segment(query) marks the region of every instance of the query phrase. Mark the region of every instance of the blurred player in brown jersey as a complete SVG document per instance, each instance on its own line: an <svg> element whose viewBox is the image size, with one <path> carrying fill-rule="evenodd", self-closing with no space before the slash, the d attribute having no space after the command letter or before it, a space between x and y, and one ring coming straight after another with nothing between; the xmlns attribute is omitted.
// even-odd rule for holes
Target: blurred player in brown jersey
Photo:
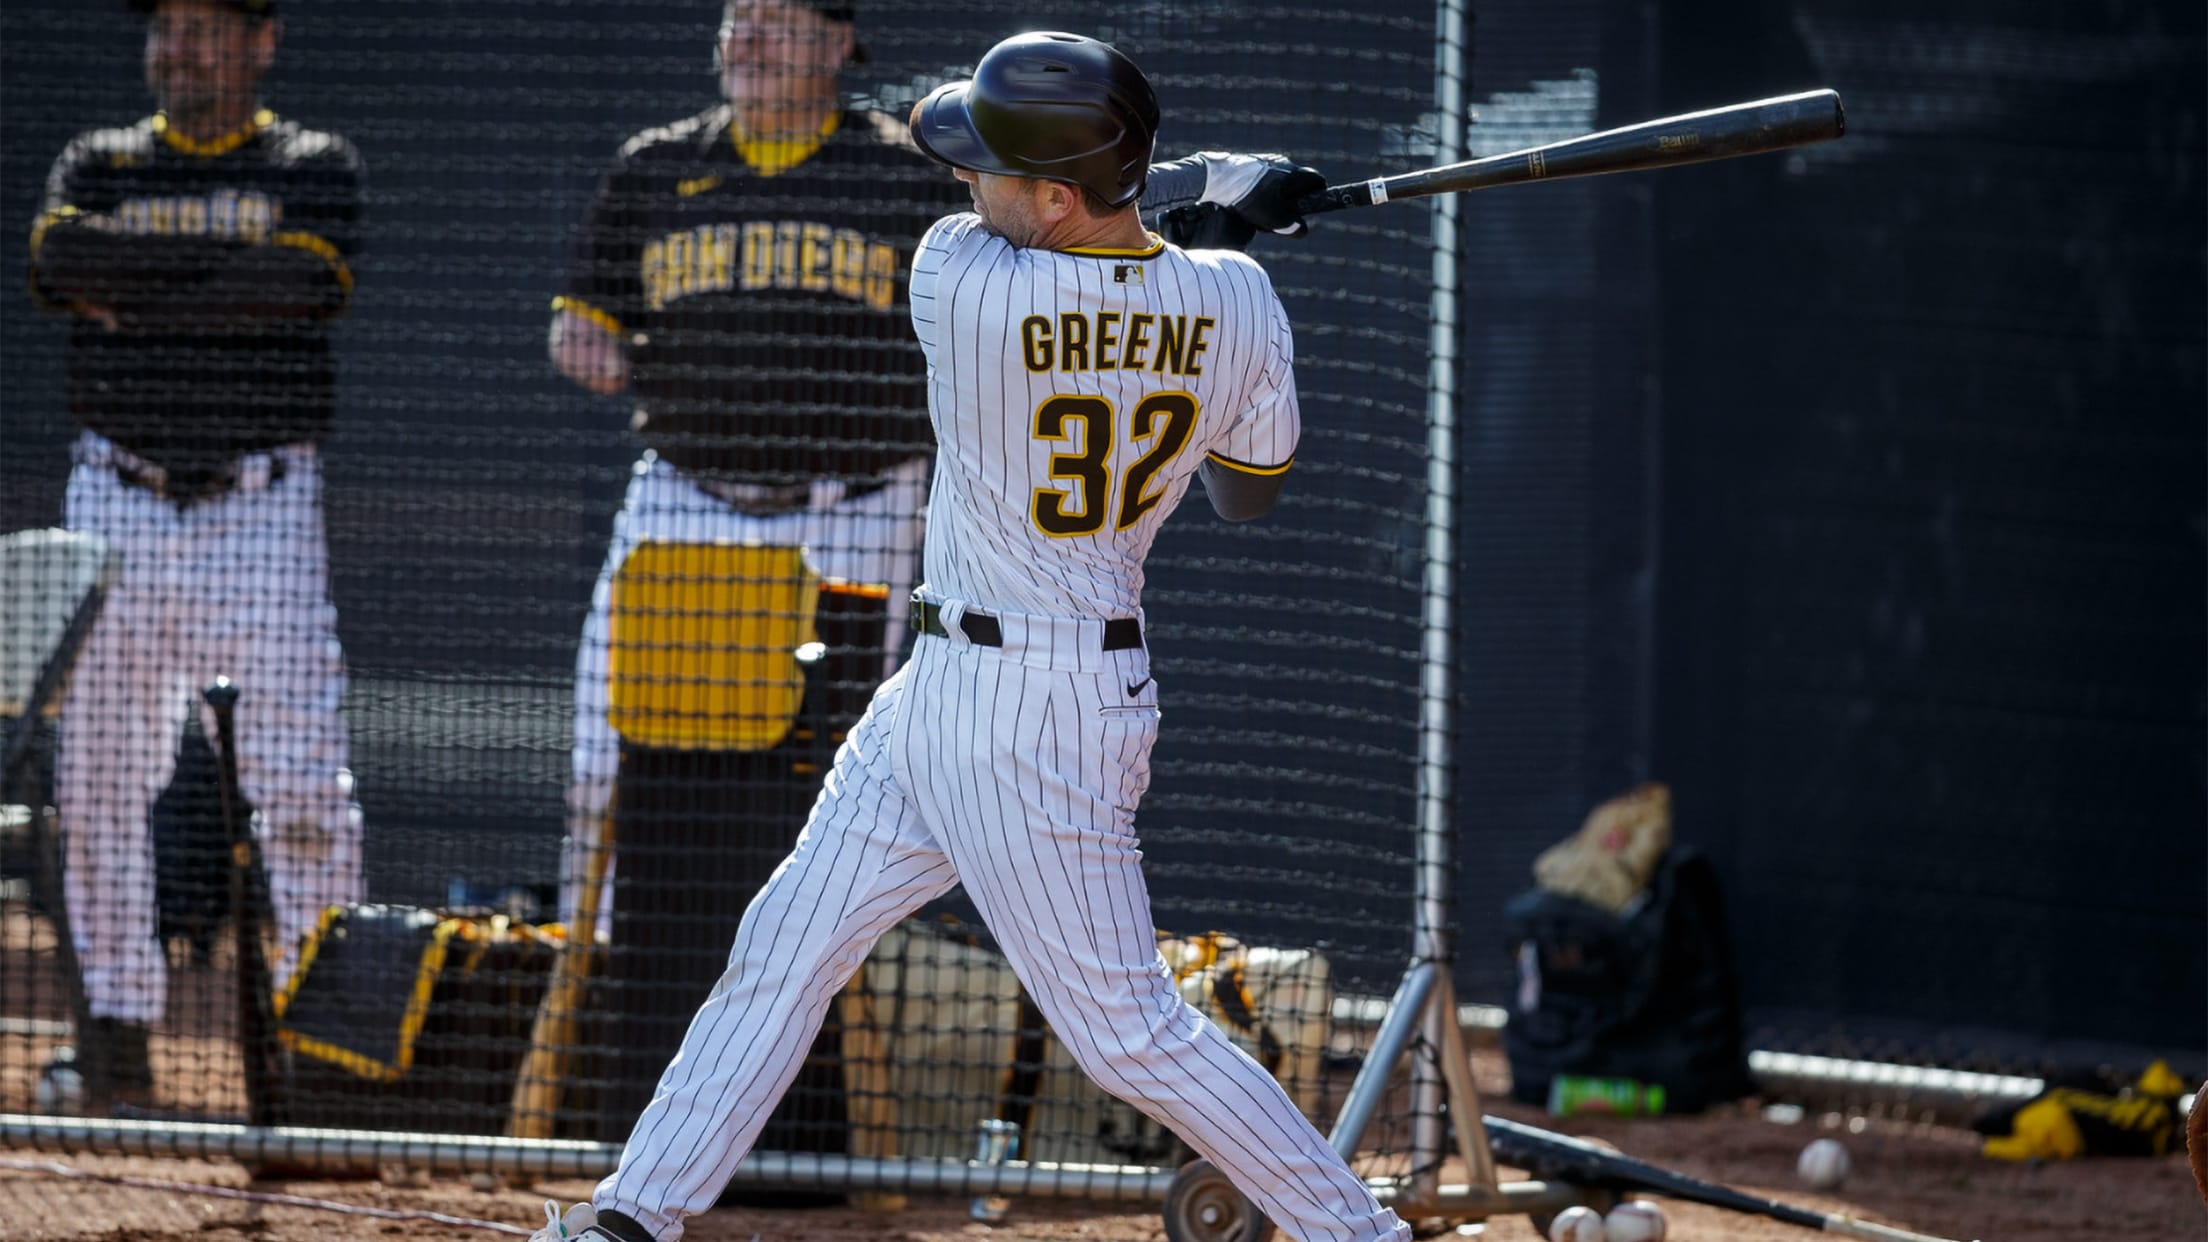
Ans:
<svg viewBox="0 0 2208 1242"><path fill-rule="evenodd" d="M349 735L339 709L346 683L328 591L318 446L329 434L335 401L328 324L348 306L361 208L362 163L345 139L282 119L261 106L257 89L281 42L274 0L135 0L146 17L144 74L160 110L129 126L79 133L54 165L30 246L32 295L72 321L66 373L70 414L80 428L65 503L67 525L105 537L123 566L72 679L57 766L57 799L66 829L66 892L93 1028L79 1035L95 1102L134 1102L151 1089L145 1035L165 1009L166 965L158 939L149 810L175 767L180 734L199 687L225 674L243 689L236 716L239 774L271 878L283 976L298 940L324 907L361 897L360 824L348 770Z"/></svg>
<svg viewBox="0 0 2208 1242"><path fill-rule="evenodd" d="M561 373L595 393L628 395L646 452L635 468L591 606L578 656L567 900L572 909L605 826L612 825L610 1002L620 1011L615 1089L604 1102L607 1138L619 1138L646 1100L698 1001L719 976L741 909L793 843L835 743L893 661L900 630L888 626L887 600L902 600L915 576L929 448L922 356L911 340L905 284L916 239L958 199L910 146L901 119L842 103L839 71L863 55L849 4L786 0L735 0L724 7L715 50L723 103L627 141L600 186L554 311L550 356ZM771 1150L843 1150L843 1105L833 1062L816 1062L764 1141Z"/></svg>

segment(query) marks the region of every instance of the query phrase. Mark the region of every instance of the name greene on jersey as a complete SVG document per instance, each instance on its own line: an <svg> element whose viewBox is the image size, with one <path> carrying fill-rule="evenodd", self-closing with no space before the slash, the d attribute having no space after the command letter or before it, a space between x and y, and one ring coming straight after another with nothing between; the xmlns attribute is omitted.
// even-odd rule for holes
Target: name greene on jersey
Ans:
<svg viewBox="0 0 2208 1242"><path fill-rule="evenodd" d="M1029 373L1103 371L1148 371L1179 376L1202 376L1204 355L1210 348L1209 336L1216 325L1215 317L1103 311L1026 316L1021 323L1023 361Z"/></svg>
<svg viewBox="0 0 2208 1242"><path fill-rule="evenodd" d="M648 308L657 311L682 298L700 294L773 289L831 293L880 312L893 307L902 265L894 246L851 228L814 221L756 220L702 224L665 234L643 245L638 261L643 297Z"/></svg>

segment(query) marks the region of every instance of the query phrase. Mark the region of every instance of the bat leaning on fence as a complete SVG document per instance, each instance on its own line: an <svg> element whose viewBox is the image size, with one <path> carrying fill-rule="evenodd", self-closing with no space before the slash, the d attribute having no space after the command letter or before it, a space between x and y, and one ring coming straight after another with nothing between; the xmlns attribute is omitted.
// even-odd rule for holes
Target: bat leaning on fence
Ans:
<svg viewBox="0 0 2208 1242"><path fill-rule="evenodd" d="M600 899L613 849L613 813L610 805L601 818L597 840L589 847L574 914L532 1025L530 1046L518 1070L509 1108L507 1136L519 1138L551 1138L555 1115L563 1094L571 1051L577 1041L576 1017L584 1002L597 943Z"/></svg>
<svg viewBox="0 0 2208 1242"><path fill-rule="evenodd" d="M1820 1212L1696 1179L1597 1145L1489 1115L1482 1118L1495 1159L1545 1179L1628 1192L1639 1191L1770 1218L1810 1229L1885 1242L1946 1242L1950 1240L1862 1220L1844 1214Z"/></svg>
<svg viewBox="0 0 2208 1242"><path fill-rule="evenodd" d="M1297 206L1301 214L1379 205L1394 200L1544 180L1643 170L1752 155L1833 140L1844 133L1844 114L1839 95L1828 88L1658 119L1530 148L1403 174L1341 183L1303 199Z"/></svg>
<svg viewBox="0 0 2208 1242"><path fill-rule="evenodd" d="M285 1123L284 1083L273 1010L273 982L264 938L274 925L269 886L258 841L244 813L236 753L235 711L241 689L226 677L218 677L201 692L213 712L217 736L221 809L229 850L229 895L236 950L239 1043L244 1062L248 1119L253 1125L277 1125Z"/></svg>

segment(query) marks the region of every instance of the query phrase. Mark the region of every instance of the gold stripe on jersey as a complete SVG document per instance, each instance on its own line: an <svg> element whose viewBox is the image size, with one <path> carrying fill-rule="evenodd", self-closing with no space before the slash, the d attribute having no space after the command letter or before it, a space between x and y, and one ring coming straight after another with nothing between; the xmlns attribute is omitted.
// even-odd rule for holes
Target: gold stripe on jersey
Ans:
<svg viewBox="0 0 2208 1242"><path fill-rule="evenodd" d="M609 313L581 299L564 295L553 298L551 305L554 312L565 312L575 314L607 332L617 336L626 335L626 330L618 319Z"/></svg>
<svg viewBox="0 0 2208 1242"><path fill-rule="evenodd" d="M1070 247L1061 252L1066 254L1089 257L1128 257L1141 258L1154 257L1162 252L1165 244L1162 238L1146 231L1146 235L1151 238L1151 244L1139 248Z"/></svg>
<svg viewBox="0 0 2208 1242"><path fill-rule="evenodd" d="M341 289L349 300L355 281L343 255L333 243L313 233L295 230L288 230L274 234L269 240L271 244L302 249L319 256L330 266Z"/></svg>
<svg viewBox="0 0 2208 1242"><path fill-rule="evenodd" d="M645 305L656 311L679 299L699 294L770 289L827 292L884 312L893 307L899 262L893 245L871 240L860 231L819 222L783 220L706 224L668 233L646 245L639 260Z"/></svg>
<svg viewBox="0 0 2208 1242"><path fill-rule="evenodd" d="M78 208L64 205L41 213L34 223L30 236L29 248L31 264L36 265L46 232L56 223L82 214Z"/></svg>
<svg viewBox="0 0 2208 1242"><path fill-rule="evenodd" d="M224 155L242 146L261 130L276 123L275 114L266 108L255 112L245 125L212 139L196 140L174 131L165 113L156 112L151 121L152 131L168 146L184 154L205 158Z"/></svg>
<svg viewBox="0 0 2208 1242"><path fill-rule="evenodd" d="M762 177L772 177L796 167L814 154L838 128L841 118L841 110L832 110L816 133L798 138L755 138L744 135L733 115L729 129L732 145L755 174Z"/></svg>
<svg viewBox="0 0 2208 1242"><path fill-rule="evenodd" d="M1200 377L1203 373L1203 356L1210 347L1209 335L1216 326L1215 317L1098 311L1026 316L1020 326L1023 362L1029 374L1149 370L1156 374Z"/></svg>
<svg viewBox="0 0 2208 1242"><path fill-rule="evenodd" d="M1284 474L1291 468L1294 462L1293 456L1287 461L1271 466L1263 466L1242 462L1214 451L1206 453L1208 460L1238 472L1254 475L1269 476Z"/></svg>
<svg viewBox="0 0 2208 1242"><path fill-rule="evenodd" d="M49 298L41 288L37 266L39 254L45 235L53 224L81 214L77 207L63 206L42 213L34 223L30 238L29 261L26 272L30 295L35 306L42 310L52 312L70 312L74 308Z"/></svg>

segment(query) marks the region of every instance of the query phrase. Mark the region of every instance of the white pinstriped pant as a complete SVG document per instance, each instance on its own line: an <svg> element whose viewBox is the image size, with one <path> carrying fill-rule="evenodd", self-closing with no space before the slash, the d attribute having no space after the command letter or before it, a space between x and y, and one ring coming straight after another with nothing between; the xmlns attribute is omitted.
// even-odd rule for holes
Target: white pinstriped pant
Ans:
<svg viewBox="0 0 2208 1242"><path fill-rule="evenodd" d="M1182 1000L1160 956L1132 818L1147 784L1158 716L1147 650L1101 651L1101 622L1001 616L1003 649L973 647L956 624L964 606L949 601L943 622L954 637L918 639L910 662L884 685L841 749L797 846L746 911L725 973L701 1008L594 1203L635 1217L662 1242L679 1240L684 1219L712 1205L798 1070L829 1005L888 926L962 882L1056 1035L1095 1082L1170 1128L1221 1168L1289 1236L1311 1242L1410 1238L1409 1228L1378 1204L1266 1071Z"/></svg>

